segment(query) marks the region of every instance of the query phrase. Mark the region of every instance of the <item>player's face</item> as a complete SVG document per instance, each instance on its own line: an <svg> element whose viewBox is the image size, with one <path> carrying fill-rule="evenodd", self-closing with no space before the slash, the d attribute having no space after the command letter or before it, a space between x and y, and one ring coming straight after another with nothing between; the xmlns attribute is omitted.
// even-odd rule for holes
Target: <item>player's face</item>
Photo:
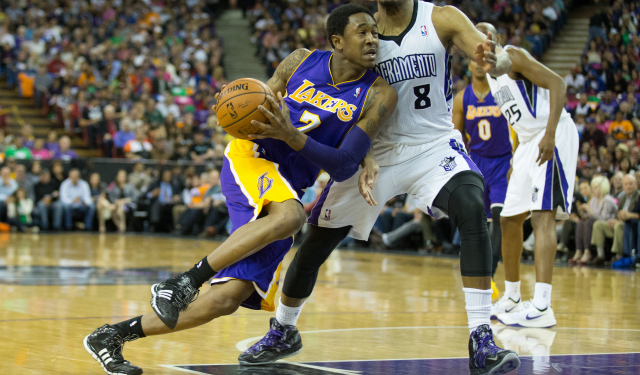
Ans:
<svg viewBox="0 0 640 375"><path fill-rule="evenodd" d="M345 29L342 42L342 51L346 58L351 62L369 69L373 69L377 56L379 44L377 24L372 17L365 13L350 15L350 21Z"/></svg>
<svg viewBox="0 0 640 375"><path fill-rule="evenodd" d="M482 79L486 78L486 74L484 70L473 60L471 60L468 66L469 70L474 78L478 79Z"/></svg>

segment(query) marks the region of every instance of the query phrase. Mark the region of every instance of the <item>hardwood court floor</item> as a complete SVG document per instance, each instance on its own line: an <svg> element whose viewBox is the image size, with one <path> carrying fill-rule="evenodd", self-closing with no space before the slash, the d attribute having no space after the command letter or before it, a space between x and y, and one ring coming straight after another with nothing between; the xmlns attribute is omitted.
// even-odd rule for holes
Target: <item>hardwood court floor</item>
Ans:
<svg viewBox="0 0 640 375"><path fill-rule="evenodd" d="M292 375L347 374L468 374L467 359L468 330L458 261L453 259L348 251L337 251L321 270L318 284L299 321L305 348L301 354L288 360L295 363L248 369L235 366L237 354L267 332L270 313L243 309L196 329L129 342L124 351L126 359L144 368L145 374L288 374ZM188 268L216 246L215 242L179 238L82 234L12 235L0 237L0 374L103 374L102 370L83 348L81 339L97 327L151 311L149 285ZM548 330L506 328L499 324L494 325L497 343L515 350L522 356L523 366L516 374L640 374L640 354L617 354L640 352L640 302L639 273L577 268L558 268L555 273L553 297L558 327ZM533 266L525 265L523 269L523 299L532 298L534 280ZM498 270L498 285L503 286L503 270Z"/></svg>

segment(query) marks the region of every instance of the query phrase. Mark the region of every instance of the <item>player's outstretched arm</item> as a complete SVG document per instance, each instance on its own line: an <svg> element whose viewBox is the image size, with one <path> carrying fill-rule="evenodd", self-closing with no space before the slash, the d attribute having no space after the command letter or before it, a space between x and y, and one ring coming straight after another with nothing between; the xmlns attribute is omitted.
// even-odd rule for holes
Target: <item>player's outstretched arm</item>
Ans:
<svg viewBox="0 0 640 375"><path fill-rule="evenodd" d="M301 48L294 51L283 60L278 66L272 77L266 82L275 95L279 92L284 96L286 91L286 85L288 81L293 73L304 59L312 53L309 50Z"/></svg>
<svg viewBox="0 0 640 375"><path fill-rule="evenodd" d="M548 68L533 58L526 50L519 48L508 48L508 54L513 64L512 73L522 76L534 84L538 86L549 90L550 96L550 112L545 134L539 145L539 154L536 161L541 165L545 162L553 158L555 147L555 134L566 100L566 93L567 87L564 79Z"/></svg>
<svg viewBox="0 0 640 375"><path fill-rule="evenodd" d="M366 155L373 139L379 131L381 126L394 110L397 103L397 94L394 89L383 80L379 78L370 89L362 116L347 135L339 149L324 145L314 140L301 132L291 124L288 108L280 92L276 93L279 104L269 97L272 113L264 107L259 105L259 109L267 118L270 123L263 123L253 120L252 124L263 130L261 134L251 134L251 138L259 139L270 138L279 139L285 142L302 156L331 175L335 181L343 181L351 177L358 169L360 163Z"/></svg>
<svg viewBox="0 0 640 375"><path fill-rule="evenodd" d="M509 73L511 67L511 63L509 57L503 49L496 44L494 36L489 33L486 35L476 29L470 20L457 8L450 6L434 7L432 18L434 26L441 40L447 49L452 44L474 59L486 72L495 77Z"/></svg>

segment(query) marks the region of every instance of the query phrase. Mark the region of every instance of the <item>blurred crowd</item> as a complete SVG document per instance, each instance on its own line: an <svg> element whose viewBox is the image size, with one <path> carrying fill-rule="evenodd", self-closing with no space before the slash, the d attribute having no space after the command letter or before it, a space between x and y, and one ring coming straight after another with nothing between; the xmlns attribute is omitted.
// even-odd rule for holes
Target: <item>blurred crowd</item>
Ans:
<svg viewBox="0 0 640 375"><path fill-rule="evenodd" d="M129 231L208 236L225 235L230 231L227 208L221 191L219 171L212 169L197 173L194 166L150 167L138 162L125 169L118 170L112 181L104 181L97 169L69 167L68 163L57 160L50 163L50 169L43 168L43 162L36 160L29 163L19 162L9 158L0 171L0 231L63 231L80 230L105 232L110 231Z"/></svg>
<svg viewBox="0 0 640 375"><path fill-rule="evenodd" d="M0 74L6 77L9 87L17 87L22 96L32 98L35 105L70 136L79 138L85 147L98 150L100 156L136 159L177 160L202 162L220 156L228 139L216 126L215 116L210 116L215 94L226 81L223 64L224 42L216 36L215 19L220 11L220 2L208 0L185 0L166 2L123 0L90 1L0 0ZM40 158L56 157L43 152Z"/></svg>
<svg viewBox="0 0 640 375"><path fill-rule="evenodd" d="M280 62L294 50L299 48L318 49L331 49L325 34L326 19L333 9L347 2L343 0L326 0L314 1L292 0L258 0L254 7L247 13L253 33L252 41L256 49L255 53L266 67L267 75L271 76ZM567 6L573 1L565 0L540 0L528 1L506 0L441 0L432 2L437 6L455 5L468 15L473 22L491 22L496 26L500 34L502 44L510 44L527 48L534 56L539 57L548 49L551 40L565 23L568 17ZM453 65L454 82L463 79L467 82L464 60L460 57ZM375 8L375 3L366 1L354 1L368 7Z"/></svg>
<svg viewBox="0 0 640 375"><path fill-rule="evenodd" d="M204 163L218 161L229 138L218 126L211 110L214 95L226 81L222 61L224 47L215 30L218 1L184 0L171 3L139 2L122 0L80 2L0 1L0 73L70 134L107 157ZM640 69L639 1L616 0L590 19L589 41L580 60L565 79L568 87L567 106L579 129L581 142L574 207L570 221L558 222L559 255L576 264L620 263L635 253L640 207L636 207L640 177ZM73 170L66 172L55 161L51 171L42 171L37 160L78 158L70 146L73 140L52 130L45 139L36 139L30 126L25 125L20 134L6 135L0 131L0 151L7 159L0 188L2 221L21 231L38 225L44 229L67 230L76 227L101 230L143 230L208 235L226 234L230 229L216 169L197 175L191 167L149 171L141 164L120 173L108 185L101 182L99 174ZM324 26L329 13L345 1L258 1L246 10L256 54L271 75L281 60L296 48L328 49ZM474 22L489 21L496 25L502 44L521 46L540 58L566 21L571 0L446 0L434 4L459 6ZM368 246L383 249L416 249L429 252L456 252L460 241L449 218L436 220L417 211L411 197L399 196L388 202L377 222ZM454 87L458 91L470 83L466 57L456 53L452 68ZM301 200L309 211L330 177L323 174ZM532 250L535 239L527 233L526 249ZM34 159L29 169L15 159Z"/></svg>

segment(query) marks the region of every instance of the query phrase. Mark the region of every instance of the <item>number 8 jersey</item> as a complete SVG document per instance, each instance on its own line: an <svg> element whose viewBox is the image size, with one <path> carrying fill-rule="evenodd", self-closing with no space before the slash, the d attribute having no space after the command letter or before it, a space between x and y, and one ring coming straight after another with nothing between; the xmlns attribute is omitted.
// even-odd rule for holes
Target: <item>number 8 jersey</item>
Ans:
<svg viewBox="0 0 640 375"><path fill-rule="evenodd" d="M378 59L375 68L376 72L390 84L398 93L398 103L395 110L373 143L376 161L381 165L391 165L398 164L415 156L420 150L406 146L425 145L434 141L450 138L453 129L452 116L453 97L451 75L451 58L438 36L432 21L433 4L414 0L414 10L411 21L405 32L397 36L388 36L380 35Z"/></svg>
<svg viewBox="0 0 640 375"><path fill-rule="evenodd" d="M500 109L517 134L520 142L526 142L531 140L541 133L545 131L550 113L550 95L549 90L537 86L526 79L520 80L513 80L506 74L496 78L489 76L487 77L494 99ZM560 122L571 118L564 108L560 118ZM504 49L515 48L519 48L512 46L505 46Z"/></svg>

